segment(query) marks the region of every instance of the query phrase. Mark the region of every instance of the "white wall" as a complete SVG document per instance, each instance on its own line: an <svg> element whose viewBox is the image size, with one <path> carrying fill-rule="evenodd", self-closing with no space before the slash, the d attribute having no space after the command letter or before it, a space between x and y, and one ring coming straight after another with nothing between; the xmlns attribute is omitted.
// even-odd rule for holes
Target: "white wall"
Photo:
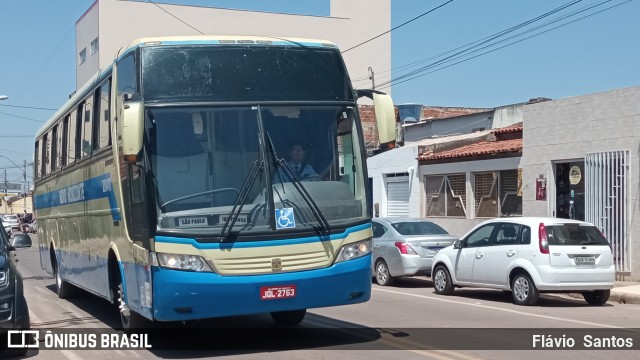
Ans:
<svg viewBox="0 0 640 360"><path fill-rule="evenodd" d="M372 196L373 194L373 204L379 203L379 216L383 217L387 215L386 210L387 206L386 185L386 174L403 173L409 172L410 177L410 195L409 212L411 217L421 217L421 210L420 205L423 191L419 182L418 171L418 163L417 159L418 151L418 146L406 146L390 150L368 158L367 160L368 176L373 179ZM409 168L414 168L410 173Z"/></svg>
<svg viewBox="0 0 640 360"><path fill-rule="evenodd" d="M90 44L98 36L99 30L99 5L96 1L76 23L76 51L75 55L77 71L76 74L76 90L78 90L91 76L97 72L100 67L100 57L101 51L91 55L91 49ZM79 62L79 53L83 48L87 51L87 61L81 65Z"/></svg>
<svg viewBox="0 0 640 360"><path fill-rule="evenodd" d="M390 0L331 0L331 17L296 15L200 7L159 4L167 11L208 35L257 35L264 36L317 38L334 42L342 51L389 30L391 25L391 7ZM100 65L105 68L113 59L118 49L128 45L131 40L140 37L178 35L200 35L197 31L181 22L149 2L140 2L113 0L98 0L100 44ZM351 79L368 76L368 67L372 67L376 72L391 69L391 36L388 34L343 54ZM83 16L76 25L76 47L88 46L95 37L94 24L98 22L93 16ZM78 72L78 87L100 68L95 65L87 77L87 71Z"/></svg>
<svg viewBox="0 0 640 360"><path fill-rule="evenodd" d="M495 129L509 126L523 121L523 114L524 104L515 104L513 105L503 106L494 109L492 129L493 127Z"/></svg>
<svg viewBox="0 0 640 360"><path fill-rule="evenodd" d="M555 184L552 165L557 161L584 159L585 154L589 153L619 150L629 150L630 154L629 173L630 193L629 197L631 265L631 279L640 281L640 106L640 86L537 103L524 106L523 151L522 163L523 171L523 211L525 215L536 216L553 216L555 192ZM547 201L535 201L535 179L542 173L547 179Z"/></svg>

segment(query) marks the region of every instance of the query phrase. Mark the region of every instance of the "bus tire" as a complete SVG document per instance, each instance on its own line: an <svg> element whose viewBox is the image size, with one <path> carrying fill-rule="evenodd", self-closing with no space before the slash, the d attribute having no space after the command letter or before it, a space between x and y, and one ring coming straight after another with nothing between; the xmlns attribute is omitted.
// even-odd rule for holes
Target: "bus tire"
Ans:
<svg viewBox="0 0 640 360"><path fill-rule="evenodd" d="M57 294L60 299L65 299L70 298L76 295L75 287L66 281L62 279L60 274L59 267L59 263L55 255L51 256L55 259L53 262L53 269Z"/></svg>
<svg viewBox="0 0 640 360"><path fill-rule="evenodd" d="M273 312L270 313L272 318L276 324L283 326L292 326L297 325L302 322L306 314L306 308L301 310Z"/></svg>
<svg viewBox="0 0 640 360"><path fill-rule="evenodd" d="M121 278L118 272L118 277L116 291L117 298L116 303L121 322L122 329L126 332L132 331L138 329L145 329L152 328L155 323L127 307L125 300L124 291Z"/></svg>

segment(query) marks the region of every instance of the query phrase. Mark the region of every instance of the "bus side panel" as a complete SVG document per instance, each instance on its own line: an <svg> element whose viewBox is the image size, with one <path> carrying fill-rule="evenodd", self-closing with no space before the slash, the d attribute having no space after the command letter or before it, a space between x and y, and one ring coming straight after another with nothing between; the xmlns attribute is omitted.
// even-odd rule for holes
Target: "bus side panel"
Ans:
<svg viewBox="0 0 640 360"><path fill-rule="evenodd" d="M82 250L87 252L87 256L82 256L85 262L84 266L86 273L85 277L88 281L92 291L107 299L110 297L110 290L108 264L109 249L111 242L119 236L120 218L118 206L115 200L113 177L113 156L109 153L107 157L95 160L87 170L84 188L86 195L85 203L86 209L84 224L86 233L83 237L85 243Z"/></svg>
<svg viewBox="0 0 640 360"><path fill-rule="evenodd" d="M129 308L141 315L151 320L153 319L153 309L152 292L151 267L148 261L148 251L136 245L132 245L132 250L128 252L133 254L133 262L120 262L120 266L125 277L124 282L125 283L126 303Z"/></svg>
<svg viewBox="0 0 640 360"><path fill-rule="evenodd" d="M37 237L39 246L39 250L41 267L48 275L53 275L53 268L50 253L50 238L47 233L48 225L46 218L48 211L43 209L38 209L43 205L39 203L37 197L34 201L34 218L38 218L38 228L39 226ZM34 193L42 193L40 189L41 185L34 188Z"/></svg>

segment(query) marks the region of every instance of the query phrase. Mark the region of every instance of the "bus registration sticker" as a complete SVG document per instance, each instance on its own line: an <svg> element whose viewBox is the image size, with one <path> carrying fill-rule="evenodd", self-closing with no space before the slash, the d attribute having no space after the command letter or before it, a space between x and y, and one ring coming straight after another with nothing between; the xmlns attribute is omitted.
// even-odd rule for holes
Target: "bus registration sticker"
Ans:
<svg viewBox="0 0 640 360"><path fill-rule="evenodd" d="M264 286L260 288L260 296L261 300L272 300L279 299L292 298L296 296L297 292L296 285L285 285L281 286L274 286L272 287L268 286Z"/></svg>

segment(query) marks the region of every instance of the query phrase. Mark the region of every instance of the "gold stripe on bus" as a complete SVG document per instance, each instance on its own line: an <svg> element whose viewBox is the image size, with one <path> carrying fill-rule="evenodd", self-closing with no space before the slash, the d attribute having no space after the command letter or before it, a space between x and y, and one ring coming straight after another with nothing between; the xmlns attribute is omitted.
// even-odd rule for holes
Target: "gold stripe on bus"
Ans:
<svg viewBox="0 0 640 360"><path fill-rule="evenodd" d="M334 261L341 247L347 244L356 242L370 238L372 234L370 229L367 229L351 233L344 238L327 241L320 241L308 243L274 246L252 247L231 247L227 249L198 249L189 244L184 244L156 242L156 252L190 255L198 255L204 257L213 267L215 272L222 275L254 275L317 269L330 266ZM275 258L280 259L281 268L273 270L272 263Z"/></svg>

